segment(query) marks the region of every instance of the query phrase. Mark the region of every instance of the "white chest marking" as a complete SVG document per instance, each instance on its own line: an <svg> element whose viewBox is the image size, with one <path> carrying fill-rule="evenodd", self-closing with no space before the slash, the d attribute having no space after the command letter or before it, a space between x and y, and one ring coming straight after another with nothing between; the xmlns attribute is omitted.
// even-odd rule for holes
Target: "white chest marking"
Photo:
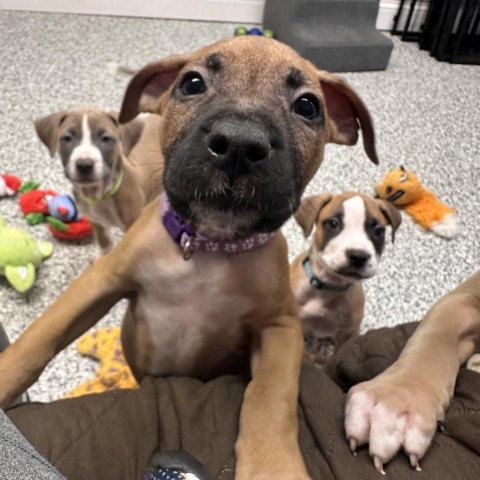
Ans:
<svg viewBox="0 0 480 480"><path fill-rule="evenodd" d="M154 348L154 358L150 373L157 375L172 374L188 374L199 360L199 355L206 348L210 349L208 357L213 364L222 360L244 342L242 319L253 308L253 301L246 295L225 292L225 287L231 280L229 262L206 255L200 258L201 252L196 252L195 257L188 261L168 263L159 259L139 264L139 279L144 288L137 301L137 313L148 325Z"/></svg>
<svg viewBox="0 0 480 480"><path fill-rule="evenodd" d="M313 288L306 276L305 280L300 283L297 288L295 294L298 302L303 328L306 333L311 333L320 338L324 338L335 337L339 329L346 326L350 323L350 317L351 307L350 303L341 300L343 294L335 292L329 292Z"/></svg>

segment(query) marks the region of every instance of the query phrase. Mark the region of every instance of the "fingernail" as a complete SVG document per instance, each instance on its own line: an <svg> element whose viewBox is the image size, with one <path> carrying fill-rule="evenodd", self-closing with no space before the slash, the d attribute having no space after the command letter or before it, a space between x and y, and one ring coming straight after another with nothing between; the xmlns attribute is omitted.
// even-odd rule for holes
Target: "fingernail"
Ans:
<svg viewBox="0 0 480 480"><path fill-rule="evenodd" d="M386 473L383 467L383 463L378 456L374 456L373 461L374 459L374 465L377 471L383 475L386 475Z"/></svg>

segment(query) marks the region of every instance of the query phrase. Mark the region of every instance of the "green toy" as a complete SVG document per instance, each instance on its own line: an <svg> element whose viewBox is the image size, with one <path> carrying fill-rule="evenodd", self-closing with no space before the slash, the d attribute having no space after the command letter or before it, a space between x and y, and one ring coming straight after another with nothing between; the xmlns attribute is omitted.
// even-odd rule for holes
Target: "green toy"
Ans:
<svg viewBox="0 0 480 480"><path fill-rule="evenodd" d="M43 260L51 256L53 252L53 244L50 242L40 242L36 240L29 234L19 229L5 226L4 220L0 217L0 275L5 276L7 280L18 292L23 293L27 291L33 286L35 279L35 268L38 267Z"/></svg>

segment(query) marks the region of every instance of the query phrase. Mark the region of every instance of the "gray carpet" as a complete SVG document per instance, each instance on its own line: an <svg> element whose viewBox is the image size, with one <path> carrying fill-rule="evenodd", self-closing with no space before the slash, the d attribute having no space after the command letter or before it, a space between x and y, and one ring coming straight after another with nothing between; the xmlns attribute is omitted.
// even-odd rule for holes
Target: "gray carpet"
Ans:
<svg viewBox="0 0 480 480"><path fill-rule="evenodd" d="M375 120L381 165L376 167L369 163L360 145L353 147L328 146L325 161L307 192L355 190L372 193L374 185L387 170L402 164L418 173L423 182L448 204L458 208L463 231L458 238L448 241L424 232L405 216L394 245L387 245L379 275L366 282L367 302L364 329L420 319L432 302L464 279L479 267L480 117L480 67L438 63L414 44L402 43L394 38L395 46L387 71L349 74L345 75L365 100ZM62 173L59 161L50 159L34 132L32 119L62 109L88 104L114 109L119 107L127 79L113 75L110 63L137 67L168 54L186 51L230 35L235 25L120 18L76 16L0 11L0 172L16 174L24 180L35 179L60 192L69 192L69 185ZM55 241L55 254L39 268L36 286L26 295L18 294L0 277L0 320L12 338L16 338L57 296L87 264L95 249L91 243L66 244ZM79 356L71 346L54 360L31 390L32 398L47 401L61 396L93 373L96 364ZM24 228L42 240L52 239L44 226L28 227L22 218L15 199L0 199L0 213L9 224ZM298 228L290 222L285 229L293 256L306 246ZM125 306L120 303L99 325L119 323Z"/></svg>

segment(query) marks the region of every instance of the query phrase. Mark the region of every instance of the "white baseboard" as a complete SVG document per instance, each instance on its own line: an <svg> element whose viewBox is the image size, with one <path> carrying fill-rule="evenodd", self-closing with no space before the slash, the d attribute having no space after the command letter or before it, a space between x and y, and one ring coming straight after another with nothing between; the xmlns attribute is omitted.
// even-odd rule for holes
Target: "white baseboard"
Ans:
<svg viewBox="0 0 480 480"><path fill-rule="evenodd" d="M0 9L40 11L105 15L144 17L175 19L220 21L240 23L261 23L263 12L264 0L6 0L0 0Z"/></svg>
<svg viewBox="0 0 480 480"><path fill-rule="evenodd" d="M377 30L389 31L393 28L394 20L397 13L400 2L400 0L381 0L380 3L376 24Z"/></svg>
<svg viewBox="0 0 480 480"><path fill-rule="evenodd" d="M4 0L0 0L0 9L88 14L126 16L177 19L221 21L237 23L255 24L262 23L264 0L141 0ZM400 0L381 0L377 22L377 30L390 30L393 25L393 20L398 8Z"/></svg>
<svg viewBox="0 0 480 480"><path fill-rule="evenodd" d="M400 2L399 0L381 0L380 5L379 12L376 25L378 30L392 30L395 18ZM421 31L422 26L425 21L428 10L428 4L418 2L414 9L414 14L409 25L408 30L411 32L416 31L414 32ZM406 26L410 5L407 3L402 10L397 27L398 30L403 30Z"/></svg>

